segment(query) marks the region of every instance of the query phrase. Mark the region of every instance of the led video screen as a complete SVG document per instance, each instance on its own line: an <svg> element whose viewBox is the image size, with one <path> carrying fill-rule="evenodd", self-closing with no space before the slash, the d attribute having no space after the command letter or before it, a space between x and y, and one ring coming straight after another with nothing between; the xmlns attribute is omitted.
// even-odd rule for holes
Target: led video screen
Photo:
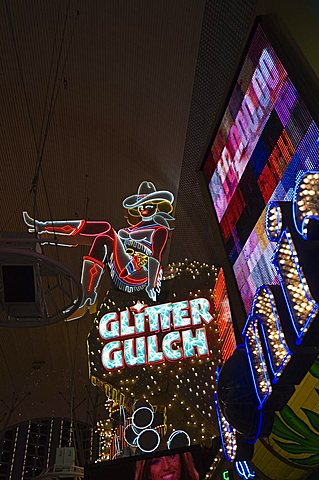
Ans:
<svg viewBox="0 0 319 480"><path fill-rule="evenodd" d="M124 457L116 460L91 464L85 467L85 480L104 480L109 479L144 480L204 480L206 474L212 461L212 457L216 454L216 447L211 449L203 449L197 445L184 449L178 449L171 452L164 452L137 457Z"/></svg>
<svg viewBox="0 0 319 480"><path fill-rule="evenodd" d="M257 287L264 283L277 284L276 273L271 263L274 246L267 239L264 226L266 205L270 200L283 201L291 200L293 188L299 173L319 166L319 132L318 125L312 117L301 96L262 27L258 25L256 29L235 86L213 143L204 164L204 171L210 193L220 226L227 253L232 264L239 289L247 312L250 310L253 296Z"/></svg>

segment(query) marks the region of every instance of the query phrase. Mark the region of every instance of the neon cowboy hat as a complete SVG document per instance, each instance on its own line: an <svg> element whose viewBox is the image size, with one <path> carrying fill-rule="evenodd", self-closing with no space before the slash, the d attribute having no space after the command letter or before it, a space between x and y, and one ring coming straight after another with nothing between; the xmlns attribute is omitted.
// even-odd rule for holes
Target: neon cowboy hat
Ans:
<svg viewBox="0 0 319 480"><path fill-rule="evenodd" d="M152 182L144 181L140 184L138 189L138 193L130 196L123 200L123 207L127 209L132 209L149 202L156 203L160 203L164 201L171 203L174 201L174 196L171 192L167 191L157 191L155 186Z"/></svg>

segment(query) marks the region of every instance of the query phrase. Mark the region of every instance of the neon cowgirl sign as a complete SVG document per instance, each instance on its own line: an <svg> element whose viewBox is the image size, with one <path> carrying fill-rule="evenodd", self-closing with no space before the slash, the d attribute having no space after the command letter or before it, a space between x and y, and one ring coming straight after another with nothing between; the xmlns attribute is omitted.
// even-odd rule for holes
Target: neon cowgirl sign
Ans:
<svg viewBox="0 0 319 480"><path fill-rule="evenodd" d="M175 220L170 214L173 208L174 195L168 191L158 191L152 182L143 181L140 185L137 193L126 198L123 202L123 207L127 209L130 226L117 231L106 221L94 221L78 220L56 221L49 220L44 222L33 219L25 211L23 215L24 221L29 228L29 232L36 232L43 237L54 233L58 239L58 243L50 243L61 246L77 246L77 244L84 244L90 246L89 255L83 257L82 277L83 297L80 309L72 318L77 318L83 315L88 307L96 302L98 285L108 264L111 277L115 286L121 290L130 293L145 290L151 300L156 301L157 295L160 291L162 275L161 257L168 239L168 234L171 229L168 222Z"/></svg>
<svg viewBox="0 0 319 480"><path fill-rule="evenodd" d="M318 315L319 311L318 263L319 217L319 171L302 172L297 179L292 202L270 202L267 207L265 227L268 240L276 243L272 261L278 273L279 285L262 285L256 291L251 310L243 330L247 358L256 399L256 413L259 417L257 429L247 434L241 430L242 435L252 442L260 436L263 424L262 415L264 405L278 387L298 384L310 367L316 356L319 337ZM230 417L225 409L226 429L220 420L220 429L223 440L224 453L228 460L234 461L236 453L235 428L240 429L236 425L230 426L227 422ZM218 396L216 406L219 419L223 417L219 409L223 410L223 399ZM223 371L227 365L227 361L220 371L219 382ZM284 405L276 406L276 411Z"/></svg>
<svg viewBox="0 0 319 480"><path fill-rule="evenodd" d="M196 356L209 356L209 350L205 326L211 323L213 317L210 313L210 302L203 297L191 300L152 306L147 306L139 302L129 309L119 312L106 313L99 322L99 333L102 340L106 342L101 353L103 367L107 370L121 369L126 366L130 367L161 363L167 361L179 361L184 358L192 358Z"/></svg>

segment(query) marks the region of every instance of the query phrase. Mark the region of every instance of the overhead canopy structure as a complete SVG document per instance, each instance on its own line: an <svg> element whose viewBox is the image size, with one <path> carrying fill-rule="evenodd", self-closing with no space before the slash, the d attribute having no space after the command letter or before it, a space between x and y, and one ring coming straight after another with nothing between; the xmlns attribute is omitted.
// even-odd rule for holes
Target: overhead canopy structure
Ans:
<svg viewBox="0 0 319 480"><path fill-rule="evenodd" d="M162 0L154 2L139 0L133 2L101 0L94 2L37 0L32 2L4 1L0 8L1 69L0 96L1 147L0 222L2 232L26 232L27 228L22 219L22 210L39 219L86 219L107 220L118 229L126 224L121 200L133 194L142 180L151 180L157 188L171 190L177 200L174 215L177 219L163 262L186 257L215 264L215 240L210 224L212 209L201 187L197 172L221 112L255 15L255 0L228 3L221 1ZM88 314L82 321L56 324L45 328L0 329L1 418L3 427L34 417L61 416L69 417L73 405L77 420L92 422L103 413L103 403L96 400L96 389L89 384L86 339L93 318ZM84 247L59 249L46 245L44 253L61 262L79 277ZM106 279L101 291L105 291L112 285Z"/></svg>

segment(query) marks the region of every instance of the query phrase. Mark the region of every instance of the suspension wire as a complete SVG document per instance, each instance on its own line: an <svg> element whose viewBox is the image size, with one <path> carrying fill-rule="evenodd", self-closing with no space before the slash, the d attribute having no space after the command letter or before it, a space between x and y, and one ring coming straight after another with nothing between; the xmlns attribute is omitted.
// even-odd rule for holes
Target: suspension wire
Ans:
<svg viewBox="0 0 319 480"><path fill-rule="evenodd" d="M36 152L39 150L36 137L34 124L32 120L31 112L26 89L22 68L15 35L11 16L8 5L7 0L4 0L5 8L9 25L13 43L14 50L17 62L20 79L26 104L27 112L30 125L32 131L32 135L35 146Z"/></svg>
<svg viewBox="0 0 319 480"><path fill-rule="evenodd" d="M45 124L45 115L48 105L49 93L53 68L54 54L57 42L58 29L60 17L61 0L59 6L58 20L56 28L54 42L51 56L50 69L46 92L45 104L42 119L40 135L40 145L38 145L35 130L34 123L32 119L30 107L19 54L11 16L6 0L5 1L6 12L12 37L21 82L25 99L28 117L31 129L37 157L35 168L35 173L32 182L31 188L29 193L33 193L34 199L33 205L34 219L37 208L37 193L40 173L43 184L45 195L51 221L53 222L52 213L46 184L42 168L43 156L44 150L57 100L61 86L61 82L68 58L73 39L78 16L79 12L77 10L77 16L73 28L70 40L62 69L60 80L58 81L59 68L61 63L62 53L66 32L67 21L68 19L71 1L69 0L64 21L62 35L56 68L47 118ZM72 435L74 435L73 428L74 419L73 411L74 407L75 379L75 372L77 353L77 349L79 330L79 321L77 321L76 339L73 357L72 382L71 389L71 400L70 405L71 409L70 416ZM67 337L69 346L71 347L69 328L67 324ZM10 374L6 358L4 356L9 374ZM74 443L75 446L75 439L73 439Z"/></svg>
<svg viewBox="0 0 319 480"><path fill-rule="evenodd" d="M32 119L30 105L28 98L20 57L18 49L17 42L12 19L7 0L5 0L4 3L9 26L13 43L14 50L18 67L19 74L26 106L29 123L31 128L32 136L37 156L35 168L35 174L32 181L30 192L34 194L33 209L33 215L35 218L36 202L36 198L38 183L38 175L39 165L41 158L41 154L45 141L45 137L41 143L41 138L43 130L46 108L48 101L49 89L53 67L54 55L55 48L57 41L58 28L60 16L61 4L61 0L59 5L58 18L57 24L55 32L54 41L51 57L49 77L48 79L47 86L45 104L42 119L41 131L39 140L40 144L38 144L34 123ZM60 50L61 52L63 41L63 37L61 40ZM66 20L64 23L64 32L65 30ZM58 74L56 72L55 81ZM70 0L69 1L68 10L70 5ZM42 142L42 148L40 147ZM59 67L59 62L57 68Z"/></svg>
<svg viewBox="0 0 319 480"><path fill-rule="evenodd" d="M41 125L40 136L40 146L42 142L41 142L43 135L45 120L45 114L47 110L47 108L49 97L51 80L53 72L54 56L56 48L57 42L58 31L59 29L60 17L62 2L62 0L60 0L58 10L58 16L57 20L55 33L54 37L54 41L51 54L50 66L47 85L45 98L45 102L43 112ZM40 154L40 148L37 152L37 156L38 158ZM35 163L35 167L36 169L38 159L37 157L36 165Z"/></svg>
<svg viewBox="0 0 319 480"><path fill-rule="evenodd" d="M66 66L74 36L78 14L77 12L77 16L74 23L72 32L65 58L64 63L62 67L61 75L57 90L56 89L55 95L52 94L49 113L48 114L46 129L42 152L38 170L38 174L40 174L42 181L47 204L49 212L49 216L53 225L53 217L51 208L49 198L46 182L42 167L42 162L45 143L47 136L49 128L51 124L57 100L60 90L62 84L61 80L65 71ZM57 257L59 260L58 246L56 244L57 253ZM54 234L54 238L57 240L55 232Z"/></svg>
<svg viewBox="0 0 319 480"><path fill-rule="evenodd" d="M73 40L79 12L77 10L77 15L74 23L68 47L66 53L60 77L60 80L54 96L54 92L53 90L50 105L50 109L48 113L46 129L46 135L43 142L43 150L41 156L41 161L39 165L39 170L38 174L40 174L44 190L44 193L49 213L49 218L53 226L54 221L51 207L49 197L46 181L43 170L42 166L42 162L45 144L45 143L51 123L55 109L56 104L59 94L62 83L61 80L64 74L71 47ZM55 244L55 249L57 260L60 261L60 253L58 243ZM62 297L64 302L65 298L64 291L62 291ZM58 240L57 236L54 230L54 239ZM39 217L34 216L35 219Z"/></svg>
<svg viewBox="0 0 319 480"><path fill-rule="evenodd" d="M57 77L58 67L56 71L56 75L54 84L54 88L51 99L45 132L45 135L39 160L38 169L38 174L40 173L43 185L51 222L53 223L53 218L49 198L45 177L43 172L42 163L45 144L51 122L62 83L61 80L63 77L73 40L79 12L78 12L74 23L72 32L62 68L60 79L57 89L55 89ZM76 446L76 442L74 430L74 410L75 388L75 374L77 354L79 327L79 318L77 321L76 338L73 355L73 364L71 382L70 416L70 424L71 434L69 438L69 445L70 447L73 438L74 448ZM71 0L69 0L67 12L65 19L63 34L63 39L65 35L65 29ZM67 330L67 337L70 348L71 346L69 327L69 322L66 322ZM62 48L62 41L59 56L59 64L61 58ZM57 255L59 260L59 254L58 245L56 245ZM77 453L76 448L75 448L76 457Z"/></svg>
<svg viewBox="0 0 319 480"><path fill-rule="evenodd" d="M62 35L58 56L57 64L55 74L50 102L48 115L45 129L44 136L39 154L34 177L36 184L37 188L38 182L39 173L42 163L44 150L48 134L49 126L50 122L50 118L53 112L53 107L55 104L54 100L56 87L60 64L62 56L62 51L65 37L67 21L68 19L71 0L69 0L68 3L66 12L64 20Z"/></svg>
<svg viewBox="0 0 319 480"><path fill-rule="evenodd" d="M29 197L30 193L31 192L27 192L24 196L22 200L22 208L20 204L14 209L14 210L7 218L0 227L0 233L3 233L5 228L7 229L13 219L18 212L21 212L22 209L25 208L25 205Z"/></svg>
<svg viewBox="0 0 319 480"><path fill-rule="evenodd" d="M50 66L47 84L46 90L45 101L43 111L39 140L39 147L37 150L37 155L35 165L35 173L32 181L32 185L30 193L33 193L34 198L33 201L33 213L34 223L36 218L38 218L37 199L37 195L39 179L38 165L42 163L42 159L41 148L42 150L46 140L43 136L44 127L45 123L47 106L49 101L50 88L53 72L54 58L56 49L58 33L59 29L60 17L62 6L62 0L60 0L58 10L58 15L57 19L55 32L53 45L51 55ZM57 62L57 70L59 67L59 62ZM35 232L36 235L36 228L34 228ZM63 40L62 38L61 43L62 45ZM54 92L54 83L53 85L53 90ZM51 97L53 95L52 91Z"/></svg>

